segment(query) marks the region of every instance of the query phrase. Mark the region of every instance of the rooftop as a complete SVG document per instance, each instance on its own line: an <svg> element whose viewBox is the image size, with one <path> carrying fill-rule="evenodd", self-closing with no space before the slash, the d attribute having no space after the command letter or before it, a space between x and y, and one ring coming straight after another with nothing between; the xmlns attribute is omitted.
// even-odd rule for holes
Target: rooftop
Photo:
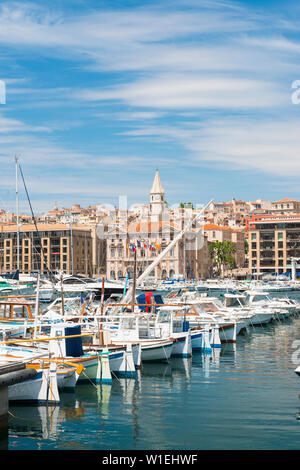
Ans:
<svg viewBox="0 0 300 470"><path fill-rule="evenodd" d="M287 198L283 198L285 199L278 200L273 202L273 204L277 203L290 202L300 202L295 199Z"/></svg>

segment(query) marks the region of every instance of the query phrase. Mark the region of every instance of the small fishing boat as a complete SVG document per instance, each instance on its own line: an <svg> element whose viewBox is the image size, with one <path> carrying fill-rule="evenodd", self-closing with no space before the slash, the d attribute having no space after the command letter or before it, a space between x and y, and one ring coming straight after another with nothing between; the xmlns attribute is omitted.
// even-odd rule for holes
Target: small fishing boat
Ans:
<svg viewBox="0 0 300 470"><path fill-rule="evenodd" d="M117 322L110 321L115 317L107 316L105 324L103 321L103 329L107 329L110 331L112 340L114 344L135 344L137 343L141 345L141 361L166 361L171 357L174 341L173 339L163 337L157 330L155 327L155 318L153 318L151 314L140 315L139 313L133 314L122 313L118 318Z"/></svg>
<svg viewBox="0 0 300 470"><path fill-rule="evenodd" d="M3 343L0 347L0 359L6 362L16 361L25 363L27 368L35 369L39 373L44 370L53 368L52 366L52 362L56 362L56 371L57 385L60 390L67 389L74 389L78 379L83 369L82 364L77 364L64 360L54 360L50 358L47 350L32 345L22 346L17 343L13 345L11 340L8 344Z"/></svg>
<svg viewBox="0 0 300 470"><path fill-rule="evenodd" d="M173 344L172 357L190 357L192 354L192 348L191 335L189 329L189 325L185 318L185 309L181 308L176 308L168 306L160 306L155 316L154 329L157 335L164 339L173 340Z"/></svg>
<svg viewBox="0 0 300 470"><path fill-rule="evenodd" d="M30 375L31 377L21 382L12 384L8 388L8 398L10 402L33 404L56 404L60 402L57 377L57 364L54 362L50 362L50 365L44 365L43 360L45 357L45 352L36 353L29 349L18 346L12 346L5 344L0 345L0 361L6 364L13 362L16 363L26 364L26 368L33 368L35 373ZM32 366L33 362L36 365Z"/></svg>
<svg viewBox="0 0 300 470"><path fill-rule="evenodd" d="M0 324L18 325L22 325L27 324L27 326L32 326L34 323L33 309L36 303L23 297L13 297L15 298L0 299Z"/></svg>
<svg viewBox="0 0 300 470"><path fill-rule="evenodd" d="M60 402L60 398L58 388L56 365L55 363L51 363L50 367L43 368L43 367L36 371L35 377L24 381L20 383L14 384L8 387L8 396L9 402L15 403L36 404L57 404Z"/></svg>

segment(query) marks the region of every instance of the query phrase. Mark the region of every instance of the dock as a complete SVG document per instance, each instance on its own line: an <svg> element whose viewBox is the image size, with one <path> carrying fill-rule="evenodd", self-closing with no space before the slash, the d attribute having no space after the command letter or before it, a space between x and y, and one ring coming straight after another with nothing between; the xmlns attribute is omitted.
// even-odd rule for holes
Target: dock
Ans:
<svg viewBox="0 0 300 470"><path fill-rule="evenodd" d="M36 375L36 370L26 368L26 364L19 361L9 362L0 361L0 430L1 434L8 430L8 410L9 406L8 393L8 387L14 384L22 382L29 379Z"/></svg>

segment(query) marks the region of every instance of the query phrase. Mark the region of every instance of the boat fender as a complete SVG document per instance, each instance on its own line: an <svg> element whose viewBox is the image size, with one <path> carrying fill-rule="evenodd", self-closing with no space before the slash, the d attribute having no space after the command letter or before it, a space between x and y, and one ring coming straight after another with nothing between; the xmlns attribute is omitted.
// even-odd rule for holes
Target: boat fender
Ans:
<svg viewBox="0 0 300 470"><path fill-rule="evenodd" d="M23 382L27 380L32 379L37 375L37 371L34 369L23 369L25 370L20 370L0 375L0 387L6 387L19 383Z"/></svg>

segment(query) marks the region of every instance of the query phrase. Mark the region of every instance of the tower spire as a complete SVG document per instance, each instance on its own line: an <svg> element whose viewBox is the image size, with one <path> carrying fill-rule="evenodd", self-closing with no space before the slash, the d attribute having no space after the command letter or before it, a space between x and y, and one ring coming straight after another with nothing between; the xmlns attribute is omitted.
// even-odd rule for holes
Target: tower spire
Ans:
<svg viewBox="0 0 300 470"><path fill-rule="evenodd" d="M150 211L152 215L158 215L162 213L164 209L164 190L162 186L160 178L158 169L156 169L156 171L152 187L150 191Z"/></svg>
<svg viewBox="0 0 300 470"><path fill-rule="evenodd" d="M161 182L158 169L156 169L156 171L152 187L150 193L151 194L164 194L164 191Z"/></svg>

